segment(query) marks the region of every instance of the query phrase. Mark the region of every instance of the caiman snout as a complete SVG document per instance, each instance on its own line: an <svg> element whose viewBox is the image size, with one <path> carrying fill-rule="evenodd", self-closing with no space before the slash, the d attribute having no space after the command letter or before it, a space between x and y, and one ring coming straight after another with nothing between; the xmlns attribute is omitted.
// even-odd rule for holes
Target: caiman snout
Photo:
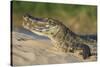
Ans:
<svg viewBox="0 0 100 67"><path fill-rule="evenodd" d="M50 18L42 18L34 17L30 15L26 14L28 15L24 15L23 18L23 24L22 24L24 28L25 28L35 33L46 35L51 35L52 33L56 33L58 30L58 25L59 27L58 22L56 25L56 21L54 19Z"/></svg>

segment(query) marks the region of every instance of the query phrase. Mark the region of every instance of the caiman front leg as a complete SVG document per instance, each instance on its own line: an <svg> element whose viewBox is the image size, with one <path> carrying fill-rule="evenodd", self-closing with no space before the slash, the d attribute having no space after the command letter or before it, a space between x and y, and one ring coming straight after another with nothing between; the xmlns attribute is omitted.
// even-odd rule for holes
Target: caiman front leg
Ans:
<svg viewBox="0 0 100 67"><path fill-rule="evenodd" d="M47 50L54 52L57 52L60 53L58 52L65 53L68 51L68 48L65 48L57 44L55 44Z"/></svg>
<svg viewBox="0 0 100 67"><path fill-rule="evenodd" d="M71 45L70 48L70 52L74 53L74 51L79 51L79 55L82 55L82 58L85 59L86 59L91 56L91 50L89 46L85 44L81 44L79 43L77 44ZM81 49L81 53L80 51Z"/></svg>

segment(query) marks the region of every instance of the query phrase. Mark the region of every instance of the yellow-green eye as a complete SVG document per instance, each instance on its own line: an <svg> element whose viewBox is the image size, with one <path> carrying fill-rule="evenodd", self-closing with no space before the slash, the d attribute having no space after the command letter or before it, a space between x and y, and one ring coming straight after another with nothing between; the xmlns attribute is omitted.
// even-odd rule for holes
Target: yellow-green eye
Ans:
<svg viewBox="0 0 100 67"><path fill-rule="evenodd" d="M48 22L51 23L54 21L52 19L48 19Z"/></svg>
<svg viewBox="0 0 100 67"><path fill-rule="evenodd" d="M54 21L50 18L48 18L48 24L53 25L54 23Z"/></svg>

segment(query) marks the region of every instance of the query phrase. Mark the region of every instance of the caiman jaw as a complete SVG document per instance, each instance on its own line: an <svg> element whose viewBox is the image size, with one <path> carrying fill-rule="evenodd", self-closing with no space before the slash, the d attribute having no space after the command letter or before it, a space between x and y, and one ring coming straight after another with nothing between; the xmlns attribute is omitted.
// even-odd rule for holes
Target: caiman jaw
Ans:
<svg viewBox="0 0 100 67"><path fill-rule="evenodd" d="M29 15L25 15L27 16L23 16L24 22L23 20L23 24L22 24L24 28L30 30L30 31L40 35L50 36L54 34L58 31L58 28L56 24L53 24L56 22L52 19L46 18L36 18Z"/></svg>
<svg viewBox="0 0 100 67"><path fill-rule="evenodd" d="M34 29L38 30L47 29L49 27L45 27L46 23L45 25L46 20L41 18L36 18L29 15L25 16L23 16L24 21L23 22L23 27L28 28L26 29L30 28L28 29Z"/></svg>

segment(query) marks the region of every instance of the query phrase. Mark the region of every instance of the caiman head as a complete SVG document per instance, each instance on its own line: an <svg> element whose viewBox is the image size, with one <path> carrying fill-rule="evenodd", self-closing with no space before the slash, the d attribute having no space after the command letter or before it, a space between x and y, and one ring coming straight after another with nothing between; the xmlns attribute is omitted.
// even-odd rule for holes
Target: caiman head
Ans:
<svg viewBox="0 0 100 67"><path fill-rule="evenodd" d="M61 25L57 20L50 18L40 18L34 17L28 14L26 15L23 16L24 21L23 19L23 24L22 24L24 28L29 30L30 31L35 33L39 35L50 36L52 36L56 35L59 30L60 30L59 26Z"/></svg>

